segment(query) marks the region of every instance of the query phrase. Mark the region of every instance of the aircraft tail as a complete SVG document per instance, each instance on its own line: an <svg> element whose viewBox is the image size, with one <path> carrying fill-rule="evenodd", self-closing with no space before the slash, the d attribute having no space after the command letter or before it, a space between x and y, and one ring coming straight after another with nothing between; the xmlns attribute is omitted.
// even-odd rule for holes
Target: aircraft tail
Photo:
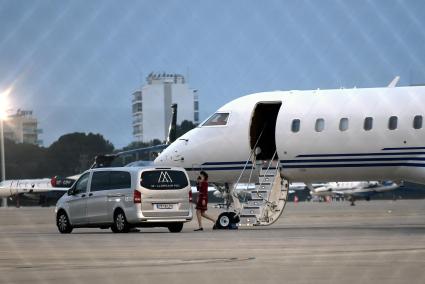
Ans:
<svg viewBox="0 0 425 284"><path fill-rule="evenodd" d="M168 145L175 141L177 137L177 104L173 104L171 105L172 111L172 115L171 122L169 128L168 134L166 142L166 145Z"/></svg>

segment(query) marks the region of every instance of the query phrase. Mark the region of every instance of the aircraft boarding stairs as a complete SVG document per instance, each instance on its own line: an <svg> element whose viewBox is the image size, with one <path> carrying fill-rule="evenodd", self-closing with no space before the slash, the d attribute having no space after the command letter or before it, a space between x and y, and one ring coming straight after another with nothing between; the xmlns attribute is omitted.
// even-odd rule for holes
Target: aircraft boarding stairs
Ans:
<svg viewBox="0 0 425 284"><path fill-rule="evenodd" d="M241 202L241 206L238 227L265 226L273 224L281 215L283 211L287 201L289 189L288 182L281 177L280 173L279 162L277 161L270 161L269 166L266 168L260 167L259 180L255 185L255 189L250 190L250 198Z"/></svg>

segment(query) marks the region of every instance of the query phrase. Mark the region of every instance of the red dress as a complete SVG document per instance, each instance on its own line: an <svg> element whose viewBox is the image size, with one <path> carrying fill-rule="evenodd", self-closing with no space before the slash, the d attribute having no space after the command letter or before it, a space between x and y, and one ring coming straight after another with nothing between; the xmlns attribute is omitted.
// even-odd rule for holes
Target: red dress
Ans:
<svg viewBox="0 0 425 284"><path fill-rule="evenodd" d="M204 181L197 186L198 194L198 198L196 206L196 210L207 211L208 197L208 182Z"/></svg>

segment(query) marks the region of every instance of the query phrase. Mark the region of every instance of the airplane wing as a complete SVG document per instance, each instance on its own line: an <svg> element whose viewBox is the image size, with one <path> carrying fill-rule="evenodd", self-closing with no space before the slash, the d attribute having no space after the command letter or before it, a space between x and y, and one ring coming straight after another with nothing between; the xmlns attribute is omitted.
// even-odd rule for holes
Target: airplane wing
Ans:
<svg viewBox="0 0 425 284"><path fill-rule="evenodd" d="M55 177L51 179L47 178L41 179L35 179L13 180L7 180L3 181L0 185L0 197L8 197L15 196L21 194L37 194L49 192L54 191L61 191L66 192L73 184L75 180L68 178L61 178Z"/></svg>

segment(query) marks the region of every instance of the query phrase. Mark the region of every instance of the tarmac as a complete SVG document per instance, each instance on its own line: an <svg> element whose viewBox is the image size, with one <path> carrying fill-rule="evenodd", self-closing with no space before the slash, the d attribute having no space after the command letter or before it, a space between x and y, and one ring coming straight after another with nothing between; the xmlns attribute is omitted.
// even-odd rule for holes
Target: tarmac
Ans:
<svg viewBox="0 0 425 284"><path fill-rule="evenodd" d="M59 235L54 222L54 208L0 208L0 283L225 283L421 283L425 283L425 200L386 201L357 202L356 206L351 207L348 202L288 204L281 218L273 226L224 231L212 231L212 224L206 219L203 232L193 232L197 225L195 220L185 225L182 233L169 233L167 229L142 229L139 233L113 234L110 230L90 229L75 229L71 235ZM218 216L219 210L211 208L208 212L214 216Z"/></svg>

